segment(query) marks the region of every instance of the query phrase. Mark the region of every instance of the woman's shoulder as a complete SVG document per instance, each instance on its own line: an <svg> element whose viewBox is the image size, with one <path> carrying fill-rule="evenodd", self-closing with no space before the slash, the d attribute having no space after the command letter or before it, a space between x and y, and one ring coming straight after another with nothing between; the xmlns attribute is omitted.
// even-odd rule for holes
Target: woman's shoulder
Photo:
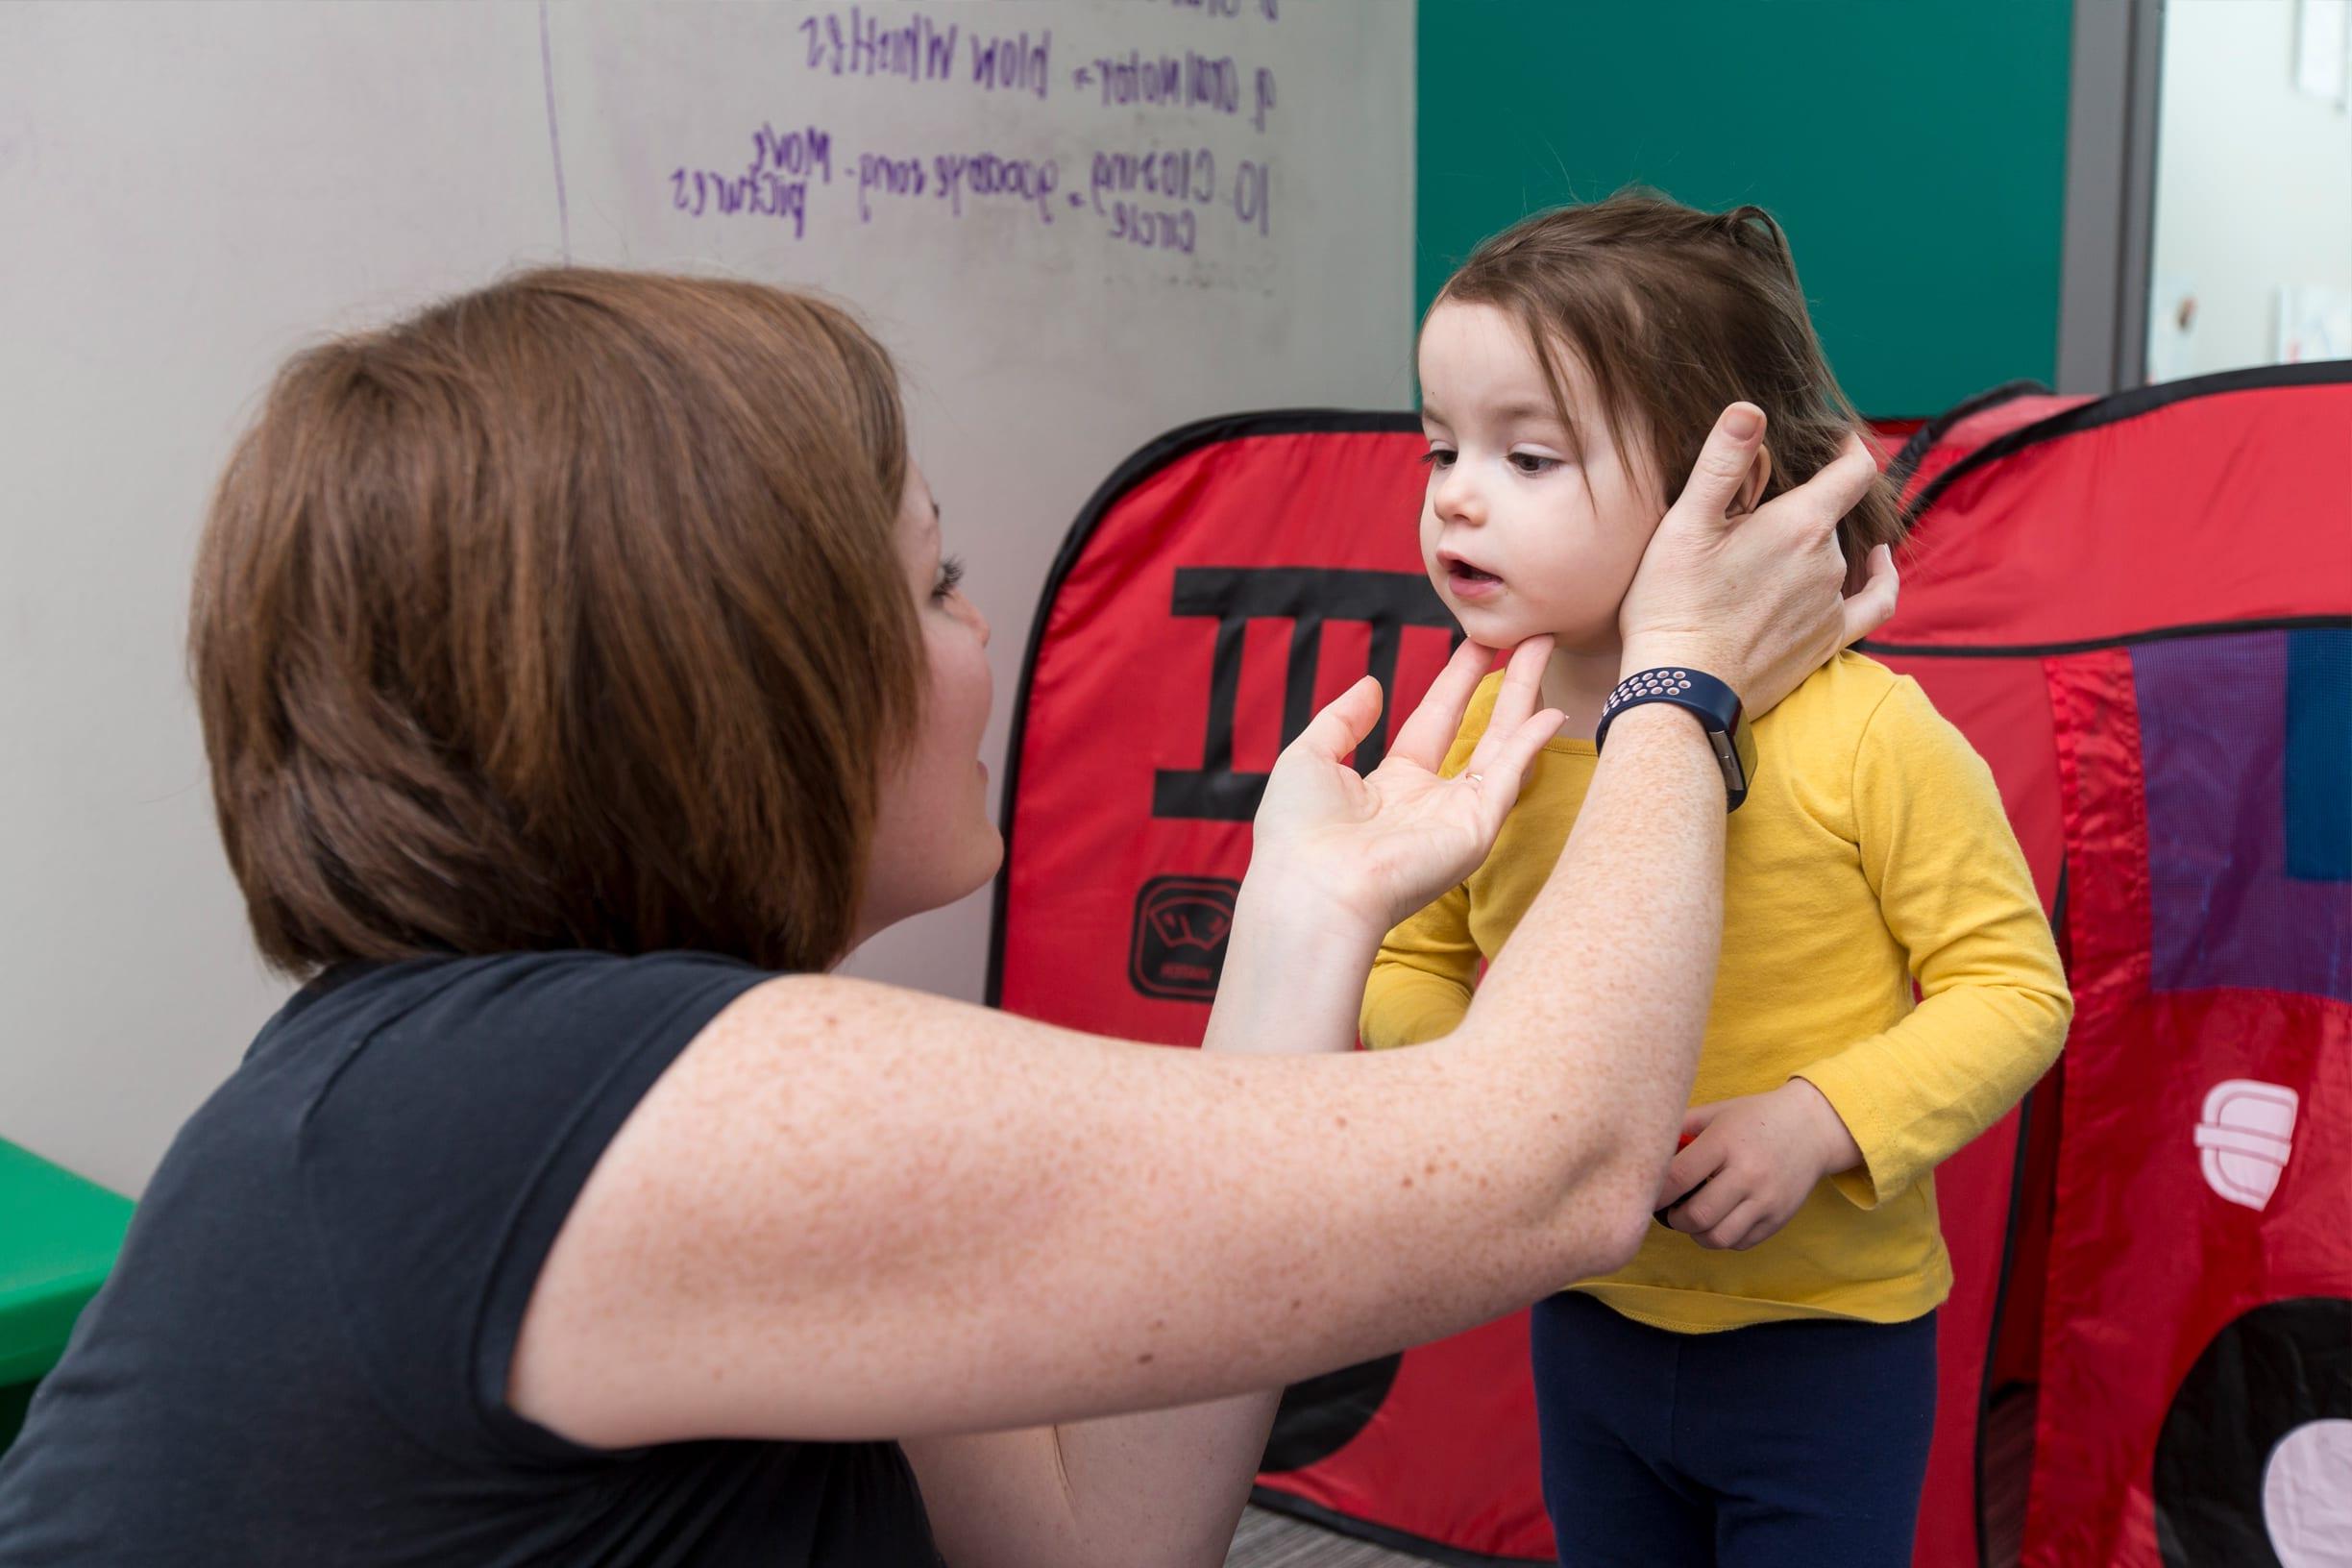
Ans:
<svg viewBox="0 0 2352 1568"><path fill-rule="evenodd" d="M340 1045L360 1050L390 1040L411 1048L463 1050L486 1037L536 1037L560 1021L597 1033L624 1032L664 1011L713 993L731 996L770 977L769 972L723 954L670 951L632 955L580 949L422 958L394 963L345 963L315 977L289 1000L255 1039L252 1056L314 1055Z"/></svg>
<svg viewBox="0 0 2352 1568"><path fill-rule="evenodd" d="M325 976L288 1005L256 1054L304 1059L313 1099L305 1115L306 1156L333 1158L324 1144L391 1146L432 1126L506 1142L535 1131L552 1138L561 1122L588 1102L616 1095L629 1103L731 1001L772 977L771 972L722 955L695 952L625 954L552 950L473 956L351 968Z"/></svg>

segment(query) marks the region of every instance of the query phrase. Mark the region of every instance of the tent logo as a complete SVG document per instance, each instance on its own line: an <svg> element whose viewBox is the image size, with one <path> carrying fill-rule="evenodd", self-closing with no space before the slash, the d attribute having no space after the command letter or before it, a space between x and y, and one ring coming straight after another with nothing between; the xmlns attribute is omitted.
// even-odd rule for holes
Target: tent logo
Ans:
<svg viewBox="0 0 2352 1568"><path fill-rule="evenodd" d="M2219 1082L2206 1095L2201 1122L2193 1132L2203 1176L2209 1187L2223 1199L2259 1211L2268 1205L2291 1150L2291 1139L2299 1099L2294 1090L2258 1080L2239 1079Z"/></svg>
<svg viewBox="0 0 2352 1568"><path fill-rule="evenodd" d="M1357 623L1371 628L1367 671L1393 694L1402 634L1407 627L1444 628L1458 644L1461 631L1426 577L1412 573L1301 567L1255 568L1187 567L1175 571L1170 609L1172 617L1214 619L1218 624L1213 658L1207 725L1200 769L1156 771L1152 817L1248 822L1254 816L1268 775L1234 768L1235 723L1242 674L1244 632L1251 620L1288 620L1292 626L1285 671L1281 741L1287 746L1313 718L1315 680L1325 629L1331 622ZM1388 715L1356 749L1355 767L1368 774L1385 755Z"/></svg>
<svg viewBox="0 0 2352 1568"><path fill-rule="evenodd" d="M1146 880L1138 895L1131 942L1129 977L1134 989L1145 996L1207 1002L1213 999L1221 972L1239 883L1226 878L1163 876Z"/></svg>

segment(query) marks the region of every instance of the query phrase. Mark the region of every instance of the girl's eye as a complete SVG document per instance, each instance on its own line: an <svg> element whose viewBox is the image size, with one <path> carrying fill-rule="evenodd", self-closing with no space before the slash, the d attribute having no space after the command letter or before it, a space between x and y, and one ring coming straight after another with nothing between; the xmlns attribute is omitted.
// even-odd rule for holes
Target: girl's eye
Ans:
<svg viewBox="0 0 2352 1568"><path fill-rule="evenodd" d="M1511 453L1507 459L1518 472L1531 477L1545 473L1560 465L1559 459L1524 453Z"/></svg>
<svg viewBox="0 0 2352 1568"><path fill-rule="evenodd" d="M933 591L934 600L943 600L954 593L964 580L965 569L963 561L956 557L948 557L942 562L939 577Z"/></svg>
<svg viewBox="0 0 2352 1568"><path fill-rule="evenodd" d="M1455 460L1456 453L1451 449L1435 448L1424 453L1420 460L1429 467L1440 470L1450 468Z"/></svg>

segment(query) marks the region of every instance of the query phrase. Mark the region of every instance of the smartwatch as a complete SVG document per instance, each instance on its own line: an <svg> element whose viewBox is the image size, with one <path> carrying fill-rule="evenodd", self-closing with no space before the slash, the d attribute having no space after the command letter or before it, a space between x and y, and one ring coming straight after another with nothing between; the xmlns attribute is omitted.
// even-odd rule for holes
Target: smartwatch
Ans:
<svg viewBox="0 0 2352 1568"><path fill-rule="evenodd" d="M1610 693L1595 728L1596 752L1605 745L1609 725L1618 714L1644 703L1666 702L1685 709L1698 718L1721 768L1727 791L1727 810L1736 811L1746 797L1756 771L1756 755L1751 726L1744 722L1741 700L1727 684L1703 672L1683 669L1654 668L1628 676Z"/></svg>

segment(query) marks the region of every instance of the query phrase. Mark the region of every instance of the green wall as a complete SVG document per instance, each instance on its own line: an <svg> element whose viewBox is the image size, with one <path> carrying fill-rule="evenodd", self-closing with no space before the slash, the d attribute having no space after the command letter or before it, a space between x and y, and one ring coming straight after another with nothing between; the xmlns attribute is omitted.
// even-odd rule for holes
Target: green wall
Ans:
<svg viewBox="0 0 2352 1568"><path fill-rule="evenodd" d="M1787 227L1817 327L1845 389L1866 415L1926 415L2009 379L2055 379L2071 0L1419 0L1416 268L1420 307L1478 240L1531 211L1642 182L1703 208L1757 202Z"/></svg>

